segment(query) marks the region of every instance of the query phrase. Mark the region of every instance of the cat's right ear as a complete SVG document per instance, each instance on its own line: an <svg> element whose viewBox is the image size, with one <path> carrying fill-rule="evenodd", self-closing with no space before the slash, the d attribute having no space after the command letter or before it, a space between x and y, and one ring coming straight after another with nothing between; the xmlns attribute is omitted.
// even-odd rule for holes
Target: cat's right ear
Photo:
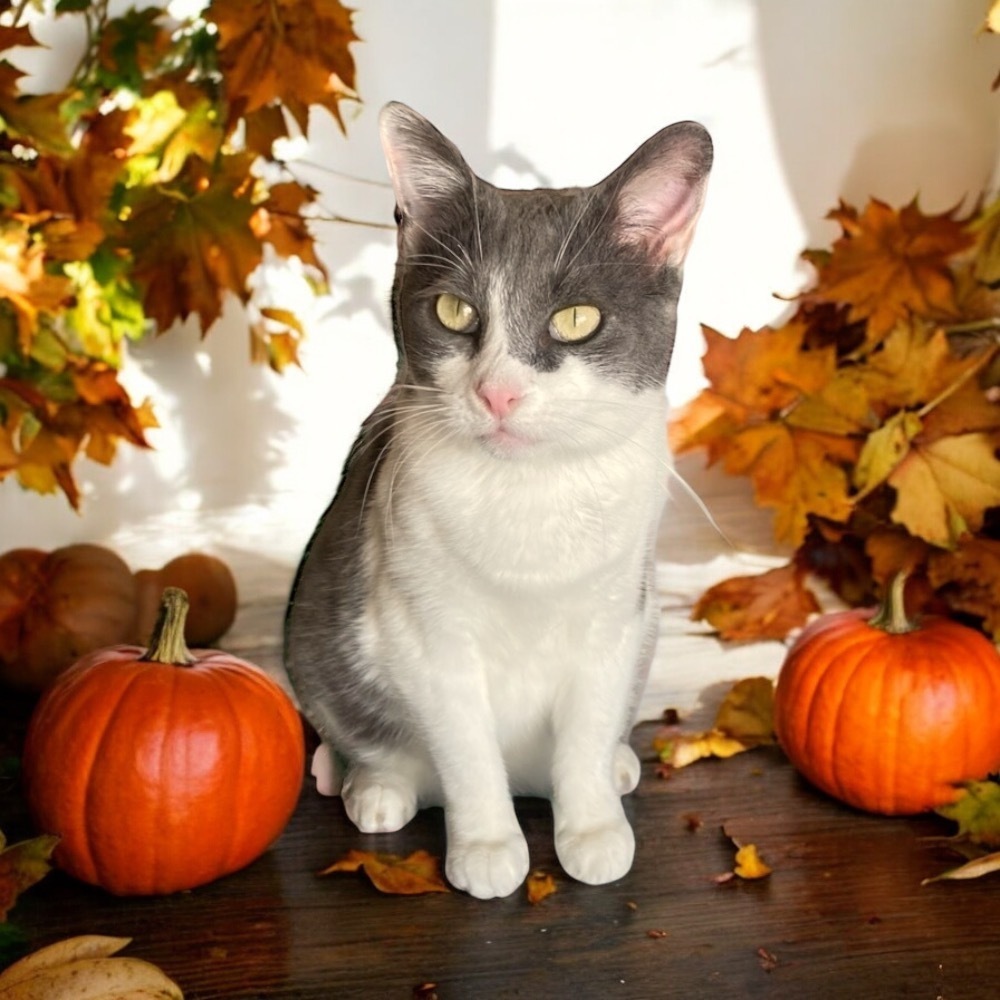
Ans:
<svg viewBox="0 0 1000 1000"><path fill-rule="evenodd" d="M420 223L440 204L451 201L472 182L472 173L458 149L427 120L404 104L393 102L386 105L380 113L379 122L382 143L396 199L397 211L403 220L412 219Z"/></svg>

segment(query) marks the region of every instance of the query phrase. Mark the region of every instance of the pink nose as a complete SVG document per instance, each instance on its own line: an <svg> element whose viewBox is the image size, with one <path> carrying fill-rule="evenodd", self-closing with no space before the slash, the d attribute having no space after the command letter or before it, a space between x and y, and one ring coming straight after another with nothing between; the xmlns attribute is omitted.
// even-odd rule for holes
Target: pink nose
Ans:
<svg viewBox="0 0 1000 1000"><path fill-rule="evenodd" d="M501 384L481 383L477 389L477 394L484 404L491 415L499 419L507 416L516 406L522 397L522 393L517 389L507 385Z"/></svg>

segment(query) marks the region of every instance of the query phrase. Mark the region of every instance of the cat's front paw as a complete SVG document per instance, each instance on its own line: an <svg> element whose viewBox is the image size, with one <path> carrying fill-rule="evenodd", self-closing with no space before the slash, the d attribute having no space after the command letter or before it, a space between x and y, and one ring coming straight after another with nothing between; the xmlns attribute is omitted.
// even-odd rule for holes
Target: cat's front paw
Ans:
<svg viewBox="0 0 1000 1000"><path fill-rule="evenodd" d="M395 781L360 770L349 773L342 788L342 796L346 812L353 823L362 833L388 833L398 831L412 819L417 810L418 802L415 789L405 783Z"/></svg>
<svg viewBox="0 0 1000 1000"><path fill-rule="evenodd" d="M607 824L580 831L563 831L557 835L555 845L558 858L565 871L576 880L592 885L603 884L617 880L627 874L631 867L634 856L635 844L634 834L627 820L622 817Z"/></svg>
<svg viewBox="0 0 1000 1000"><path fill-rule="evenodd" d="M484 899L508 896L523 883L528 873L529 861L527 844L522 834L518 833L501 840L474 840L449 843L446 860L446 875L451 884L477 898Z"/></svg>

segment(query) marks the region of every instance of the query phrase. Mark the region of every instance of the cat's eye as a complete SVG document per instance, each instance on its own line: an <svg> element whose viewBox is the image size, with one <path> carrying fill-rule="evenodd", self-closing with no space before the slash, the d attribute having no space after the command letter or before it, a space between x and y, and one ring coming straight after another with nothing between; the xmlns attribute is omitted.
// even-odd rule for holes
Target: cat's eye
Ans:
<svg viewBox="0 0 1000 1000"><path fill-rule="evenodd" d="M550 321L550 332L553 337L560 342L571 343L582 341L592 335L598 328L601 322L601 314L599 308L589 305L577 305L562 309L553 314Z"/></svg>
<svg viewBox="0 0 1000 1000"><path fill-rule="evenodd" d="M443 293L436 299L436 313L439 320L447 329L459 333L471 333L477 328L479 321L479 315L474 306L455 295L450 293Z"/></svg>

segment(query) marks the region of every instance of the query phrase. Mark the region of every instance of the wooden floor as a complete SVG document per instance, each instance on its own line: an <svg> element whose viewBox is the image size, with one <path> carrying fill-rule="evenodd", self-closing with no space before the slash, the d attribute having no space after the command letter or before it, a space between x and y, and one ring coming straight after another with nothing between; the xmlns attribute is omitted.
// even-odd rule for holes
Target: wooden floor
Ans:
<svg viewBox="0 0 1000 1000"><path fill-rule="evenodd" d="M403 833L375 838L361 835L347 821L338 800L322 799L307 786L288 830L265 856L242 872L191 892L164 898L118 899L54 873L24 894L11 914L33 948L76 933L134 936L129 953L157 962L182 986L189 1000L271 998L549 998L912 998L970 1000L1000 996L1000 878L921 886L921 880L942 870L951 861L930 838L948 832L948 825L931 817L892 820L860 815L807 788L774 747L727 760L697 763L665 780L657 776L649 745L657 725L645 724L634 733L634 746L646 761L640 789L627 801L638 842L635 867L623 881L598 888L575 884L562 875L552 849L550 810L545 802L524 800L518 810L536 866L556 875L558 892L534 906L522 895L485 903L458 893L413 897L382 896L358 875L317 876L317 872L351 848L444 853L443 822L438 809L420 815ZM756 844L774 872L761 881L716 880L733 866L731 837ZM19 789L10 781L0 788L0 825L13 840L31 833ZM9 698L0 705L0 754L16 750L28 706Z"/></svg>

